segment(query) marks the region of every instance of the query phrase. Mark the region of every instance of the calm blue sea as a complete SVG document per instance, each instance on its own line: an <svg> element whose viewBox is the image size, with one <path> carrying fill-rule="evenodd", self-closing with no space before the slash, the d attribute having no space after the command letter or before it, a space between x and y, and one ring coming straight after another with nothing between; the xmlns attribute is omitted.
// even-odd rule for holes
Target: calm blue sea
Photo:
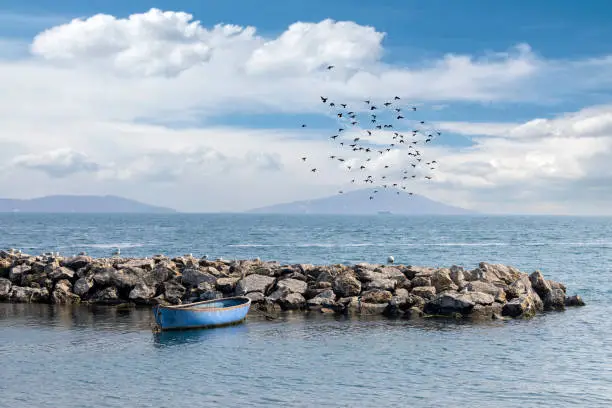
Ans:
<svg viewBox="0 0 612 408"><path fill-rule="evenodd" d="M245 406L327 407L436 406L496 407L567 406L612 407L612 218L466 216L462 217L207 215L50 215L0 214L0 248L14 247L33 254L56 250L67 256L83 251L95 256L109 256L116 247L126 256L205 254L212 258L259 258L290 263L384 262L390 254L401 264L475 267L479 261L512 264L527 272L539 268L547 278L566 282L569 292L581 294L588 306L542 315L528 321L496 322L480 325L442 321L419 322L378 318L344 318L324 316L288 316L276 322L251 318L242 326L204 331L155 335L150 331L150 310L120 311L104 307L65 307L0 304L0 407L96 407Z"/></svg>

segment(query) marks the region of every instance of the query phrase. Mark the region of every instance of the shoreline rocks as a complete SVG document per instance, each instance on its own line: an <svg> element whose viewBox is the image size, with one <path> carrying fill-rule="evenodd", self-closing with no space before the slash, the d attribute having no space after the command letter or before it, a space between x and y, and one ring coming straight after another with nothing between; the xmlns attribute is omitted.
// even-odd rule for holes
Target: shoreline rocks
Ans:
<svg viewBox="0 0 612 408"><path fill-rule="evenodd" d="M377 265L362 263L354 265L314 265L306 264L286 265L258 260L214 261L190 255L172 258L161 255L145 258L92 258L85 255L63 257L52 254L34 256L8 250L0 252L0 302L26 303L136 305L177 304L235 296L248 296L258 308L276 311L311 311L342 314L384 315L390 317L416 318L426 316L440 316L481 320L508 318L528 318L545 311L561 311L568 307L583 306L584 302L578 295L568 296L566 286L559 282L545 279L540 270L527 274L511 266L482 262L472 271L454 265L449 268L435 268L406 265Z"/></svg>

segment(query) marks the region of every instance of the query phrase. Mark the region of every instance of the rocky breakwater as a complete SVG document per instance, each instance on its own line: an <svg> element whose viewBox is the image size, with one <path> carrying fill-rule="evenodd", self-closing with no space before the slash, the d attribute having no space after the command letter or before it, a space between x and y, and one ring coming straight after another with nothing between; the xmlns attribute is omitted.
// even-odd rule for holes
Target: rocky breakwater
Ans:
<svg viewBox="0 0 612 408"><path fill-rule="evenodd" d="M578 295L568 296L565 285L545 278L539 270L527 275L514 267L483 262L471 271L461 267L439 268L397 265L374 265L370 264L317 266L308 264L287 265L257 260L232 261L199 259L192 256L170 258L162 255L141 259L110 258L96 259L84 255L65 257L44 255L32 256L13 251L0 251L0 301L69 304L81 303L114 305L123 304L177 304L240 295L248 296L254 302L253 310L277 311L296 310L349 314L376 314L407 317L438 316L466 317L484 319L530 317L539 312L550 310L563 310L568 306L580 306L585 304Z"/></svg>

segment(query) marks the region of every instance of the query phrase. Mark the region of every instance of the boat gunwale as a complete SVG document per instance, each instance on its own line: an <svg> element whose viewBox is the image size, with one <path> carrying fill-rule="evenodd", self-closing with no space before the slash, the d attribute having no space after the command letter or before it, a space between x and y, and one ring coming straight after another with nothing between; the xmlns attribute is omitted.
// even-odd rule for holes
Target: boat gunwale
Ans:
<svg viewBox="0 0 612 408"><path fill-rule="evenodd" d="M197 312L211 312L223 310L230 310L240 308L249 307L251 303L251 299L243 296L233 297L209 300L197 302L181 305L169 305L171 306L157 305L158 309L177 310ZM244 303L237 305L225 307L203 308L204 309L193 308L193 306L210 303L213 303L225 300L233 300L231 299L247 300Z"/></svg>

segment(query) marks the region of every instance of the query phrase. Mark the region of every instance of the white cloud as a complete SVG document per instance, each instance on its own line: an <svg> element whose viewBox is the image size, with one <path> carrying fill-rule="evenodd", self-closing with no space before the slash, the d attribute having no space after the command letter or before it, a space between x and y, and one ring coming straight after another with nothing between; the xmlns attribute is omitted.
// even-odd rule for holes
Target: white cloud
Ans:
<svg viewBox="0 0 612 408"><path fill-rule="evenodd" d="M213 47L223 46L233 39L242 37L253 38L254 29L228 25L219 25L210 31L201 26L198 21L191 21L194 17L187 13L151 9L148 13L130 15L129 19L118 19L110 15L98 14L86 19L75 19L68 23L48 29L37 36L32 43L32 52L48 60L75 64L90 63L111 67L126 74L151 76L160 75L174 76L185 70L210 60Z"/></svg>
<svg viewBox="0 0 612 408"><path fill-rule="evenodd" d="M333 193L354 176L339 162L330 160L330 134L309 130L237 129L206 125L212 119L236 113L324 113L319 95L350 103L401 96L403 101L433 104L432 110L437 116L450 109L455 101L541 101L611 83L604 74L612 67L610 57L581 61L547 61L522 43L501 53L478 55L449 54L438 60L416 62L407 68L383 62L385 33L355 23L329 20L294 23L275 39L257 35L255 28L226 25L205 28L188 13L153 10L123 18L101 14L52 27L33 38L30 48L34 56L0 61L0 155L11 172L0 172L0 189L22 197L54 193L103 193L117 194L192 211L237 210ZM474 147L459 150L431 146L423 152L427 160L440 159L440 169L431 183L416 182L414 190L459 205L493 209L539 208L576 208L575 197L568 197L573 204L558 204L565 188L582 183L594 202L610 193L610 136L612 108L603 106L552 119L537 119L523 123L440 122L442 129L474 137ZM371 170L382 175L385 164L395 168L406 163L406 152L392 151L377 156L370 162ZM143 118L160 124L179 120L192 126L180 129L142 124ZM372 143L389 143L392 132L369 137ZM345 164L354 163L361 153L350 153ZM320 172L314 176L309 170L315 166ZM305 132L314 138L303 139Z"/></svg>
<svg viewBox="0 0 612 408"><path fill-rule="evenodd" d="M99 171L102 167L97 163L89 158L87 154L75 151L69 148L62 148L43 152L37 154L27 154L18 156L9 162L9 167L39 170L54 178L62 178L67 177L76 173L93 173Z"/></svg>

